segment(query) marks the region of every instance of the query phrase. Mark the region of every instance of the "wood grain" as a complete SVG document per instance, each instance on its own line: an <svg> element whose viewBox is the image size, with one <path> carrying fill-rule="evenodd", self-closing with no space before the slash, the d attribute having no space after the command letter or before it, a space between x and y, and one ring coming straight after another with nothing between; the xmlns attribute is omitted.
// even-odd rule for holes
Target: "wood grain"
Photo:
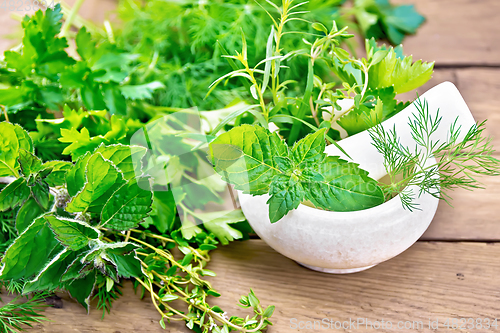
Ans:
<svg viewBox="0 0 500 333"><path fill-rule="evenodd" d="M236 306L237 299L252 287L264 305L275 304L276 310L273 319L274 326L269 329L269 333L294 332L292 318L302 321L320 321L324 318L342 321L359 318L367 318L372 321L391 321L395 326L400 321L421 321L427 326L429 318L443 322L447 318L491 318L500 316L500 291L497 284L500 273L500 266L495 261L500 255L500 244L419 242L399 256L364 272L347 275L332 275L311 271L280 255L260 240L251 240L241 243L236 243L215 251L210 266L218 275L213 281L214 287L223 293L222 298L213 300L213 304L218 304L230 314L246 315L246 311ZM125 296L117 302L112 312L104 321L100 321L100 312L94 309L88 317L84 309L65 297L63 309L48 309L45 314L54 322L41 324L28 332L45 332L57 333L78 332L126 333L139 332L165 332L156 325L159 316L148 301L141 301L133 293L129 284L124 288ZM346 332L402 332L403 330L380 330L359 328L352 330L339 330ZM180 325L173 326L169 325L166 332L189 332ZM425 327L408 332L446 332L448 329L431 330ZM487 332L483 330L454 330L460 332ZM305 329L300 332L321 332L317 329Z"/></svg>
<svg viewBox="0 0 500 333"><path fill-rule="evenodd" d="M427 20L415 36L410 36L404 40L405 51L413 55L417 59L423 59L427 61L436 61L437 65L466 66L474 65L485 66L500 66L500 25L496 24L500 10L500 1L493 0L396 0L393 3L408 4L415 4L417 10L423 14Z"/></svg>

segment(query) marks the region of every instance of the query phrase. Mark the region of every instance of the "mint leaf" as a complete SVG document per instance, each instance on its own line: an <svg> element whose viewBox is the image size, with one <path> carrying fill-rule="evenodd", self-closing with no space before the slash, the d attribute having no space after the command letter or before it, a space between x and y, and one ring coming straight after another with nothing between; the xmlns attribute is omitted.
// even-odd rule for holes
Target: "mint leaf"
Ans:
<svg viewBox="0 0 500 333"><path fill-rule="evenodd" d="M41 207L45 210L47 210L49 206L50 200L50 189L48 185L45 181L38 179L30 186L31 194L32 196Z"/></svg>
<svg viewBox="0 0 500 333"><path fill-rule="evenodd" d="M35 199L31 197L21 206L16 217L16 228L18 233L22 233L34 220L45 212L40 206Z"/></svg>
<svg viewBox="0 0 500 333"><path fill-rule="evenodd" d="M45 265L48 258L52 258L63 249L55 237L50 228L45 222L44 217L39 217L22 233L16 238L14 242L7 250L2 260L2 267L0 277L3 280L15 280L28 278L38 273Z"/></svg>
<svg viewBox="0 0 500 333"><path fill-rule="evenodd" d="M354 211L368 208L385 202L383 193L375 180L369 178L366 171L359 169L358 165L341 160L337 157L327 157L325 153L325 128L308 135L294 145L292 149L288 149L280 139L261 127L257 126L244 125L235 128L215 139L210 146L212 157L216 171L238 189L250 189L249 193L256 195L269 193L269 218L272 223L277 222L306 199L311 201L316 207L334 211ZM271 142L277 143L282 149L270 150ZM376 112L382 112L382 103L376 106Z"/></svg>
<svg viewBox="0 0 500 333"><path fill-rule="evenodd" d="M141 175L142 173L142 165L141 161L147 151L146 148L139 146L129 146L118 144L106 146L104 145L99 146L95 151L101 154L105 159L109 160L123 173L124 179L128 180Z"/></svg>
<svg viewBox="0 0 500 333"><path fill-rule="evenodd" d="M101 215L101 225L109 228L119 230L126 230L137 227L148 216L151 211L152 201L152 194L151 190L145 190L145 188L150 188L148 177L137 180L132 178L128 183L123 184L112 196L103 207Z"/></svg>
<svg viewBox="0 0 500 333"><path fill-rule="evenodd" d="M267 193L273 177L280 172L276 164L273 159L274 154L281 156L287 153L286 144L274 133L272 134L267 130L259 126L242 125L234 128L228 132L220 135L210 144L210 150L214 167L217 172L228 182L235 185L235 188L254 195Z"/></svg>
<svg viewBox="0 0 500 333"><path fill-rule="evenodd" d="M66 177L67 189L70 196L76 196L78 192L82 190L85 185L86 181L86 177L85 173L88 162L91 157L91 153L87 153L79 158L78 158L74 166L67 172Z"/></svg>
<svg viewBox="0 0 500 333"><path fill-rule="evenodd" d="M100 234L98 230L88 225L84 222L50 215L46 215L43 217L50 227L61 244L73 251L77 251L88 245L91 240L99 239L98 238Z"/></svg>
<svg viewBox="0 0 500 333"><path fill-rule="evenodd" d="M26 183L25 179L19 178L14 181L6 186L0 193L0 212L15 208L20 205L27 200L30 194L30 190Z"/></svg>
<svg viewBox="0 0 500 333"><path fill-rule="evenodd" d="M42 165L42 169L51 169L50 174L44 179L50 187L62 186L66 183L65 178L67 173L73 166L72 162L60 161L51 161L47 162Z"/></svg>
<svg viewBox="0 0 500 333"><path fill-rule="evenodd" d="M132 253L124 255L119 255L112 253L108 253L111 259L116 263L118 270L118 275L125 278L140 277L143 275L141 267L141 263L138 259L135 253Z"/></svg>
<svg viewBox="0 0 500 333"><path fill-rule="evenodd" d="M369 178L367 172L359 168L357 164L347 162L336 157L329 156L319 167L326 180L310 182L307 187L303 186L307 192L306 196L315 206L332 211L357 211L373 207L384 203L384 196L382 191L375 180Z"/></svg>
<svg viewBox="0 0 500 333"><path fill-rule="evenodd" d="M65 248L54 257L37 275L34 279L26 283L23 290L23 293L27 293L37 291L43 291L45 290L52 291L63 287L65 285L60 280L61 275L65 272L67 268L76 258L79 254L79 252L73 252L66 248Z"/></svg>
<svg viewBox="0 0 500 333"><path fill-rule="evenodd" d="M66 289L71 295L74 298L83 306L89 311L89 305L91 296L94 289L95 284L96 280L96 273L92 273L81 279L77 279L72 282L66 286Z"/></svg>
<svg viewBox="0 0 500 333"><path fill-rule="evenodd" d="M303 163L305 160L309 163L318 163L322 161L326 156L324 152L326 145L325 139L325 135L326 129L322 129L312 134L308 135L300 141L296 142L290 152L291 158L298 164Z"/></svg>
<svg viewBox="0 0 500 333"><path fill-rule="evenodd" d="M290 211L297 208L304 199L306 193L301 183L297 178L284 175L278 175L274 177L270 187L270 197L267 203L269 206L269 216L271 223L275 223L285 216Z"/></svg>
<svg viewBox="0 0 500 333"><path fill-rule="evenodd" d="M71 213L81 212L85 212L91 208L93 212L100 211L99 206L104 205L107 200L111 195L107 196L106 195L120 187L123 182L123 177L120 171L109 161L104 159L100 153L96 153L89 158L86 168L85 176L86 182L83 188L67 205L66 210Z"/></svg>
<svg viewBox="0 0 500 333"><path fill-rule="evenodd" d="M33 143L27 132L22 129L19 125L15 125L7 122L0 122L0 147L3 147L0 151L0 177L9 176L18 177L18 173L19 165L18 161L19 151L23 149L29 152L33 152Z"/></svg>
<svg viewBox="0 0 500 333"><path fill-rule="evenodd" d="M24 149L20 149L22 150L19 150L19 162L22 174L26 177L41 170L42 166L42 162L40 159L30 152Z"/></svg>

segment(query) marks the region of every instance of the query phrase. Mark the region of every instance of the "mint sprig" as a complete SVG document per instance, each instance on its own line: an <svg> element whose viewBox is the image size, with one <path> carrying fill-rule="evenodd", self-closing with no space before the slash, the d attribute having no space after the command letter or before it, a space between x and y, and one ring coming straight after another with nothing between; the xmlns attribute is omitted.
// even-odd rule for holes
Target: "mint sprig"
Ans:
<svg viewBox="0 0 500 333"><path fill-rule="evenodd" d="M269 217L271 222L275 223L305 200L312 202L317 208L334 211L355 211L369 208L384 203L384 195L377 182L369 177L367 172L361 169L355 164L325 154L325 128L310 134L290 147L276 134L259 126L244 125L234 128L216 138L210 145L211 158L216 171L228 182L234 185L236 189L254 195L269 194Z"/></svg>

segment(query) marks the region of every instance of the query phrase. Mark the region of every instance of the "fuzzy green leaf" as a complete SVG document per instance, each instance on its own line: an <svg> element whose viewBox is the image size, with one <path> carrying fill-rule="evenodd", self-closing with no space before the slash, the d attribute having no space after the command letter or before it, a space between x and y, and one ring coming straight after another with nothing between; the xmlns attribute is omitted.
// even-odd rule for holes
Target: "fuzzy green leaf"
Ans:
<svg viewBox="0 0 500 333"><path fill-rule="evenodd" d="M62 245L73 251L77 251L88 245L91 240L96 240L99 236L99 231L96 229L88 225L84 222L76 220L68 219L51 215L45 215L44 218Z"/></svg>
<svg viewBox="0 0 500 333"><path fill-rule="evenodd" d="M42 161L37 157L33 154L27 150L21 149L19 152L19 161L22 174L26 177L27 177L31 174L37 173L37 172L41 170L42 166Z"/></svg>
<svg viewBox="0 0 500 333"><path fill-rule="evenodd" d="M0 211L5 211L16 207L22 204L26 200L27 200L30 194L30 190L26 183L26 182L23 178L19 178L14 181L5 187L0 193Z"/></svg>
<svg viewBox="0 0 500 333"><path fill-rule="evenodd" d="M41 207L46 210L48 209L50 200L50 190L48 185L45 181L39 180L38 180L30 187L32 196Z"/></svg>
<svg viewBox="0 0 500 333"><path fill-rule="evenodd" d="M282 139L278 137L276 133L271 134L268 130L258 126L243 125L234 128L218 137L210 144L210 148L213 164L217 172L228 182L235 185L235 188L251 194L262 194L267 193L272 179L279 171L273 159L273 155L282 156L287 156L287 149Z"/></svg>
<svg viewBox="0 0 500 333"><path fill-rule="evenodd" d="M66 210L71 213L87 211L90 208L94 208L93 211L97 211L99 210L97 206L106 204L105 203L110 196L108 192L116 190L123 182L123 177L120 171L109 161L104 159L100 153L95 153L89 160L87 165L85 174L86 178L86 182L83 188L67 205Z"/></svg>
<svg viewBox="0 0 500 333"><path fill-rule="evenodd" d="M46 169L50 168L52 171L45 179L48 185L53 187L57 186L61 186L66 183L65 179L67 172L71 169L73 165L71 162L61 161L51 161L47 162L42 165L42 169Z"/></svg>
<svg viewBox="0 0 500 333"><path fill-rule="evenodd" d="M2 260L2 266L0 278L3 280L20 279L25 279L29 278L42 270L49 258L52 258L63 249L43 217L40 217L35 220L14 242L7 250Z"/></svg>
<svg viewBox="0 0 500 333"><path fill-rule="evenodd" d="M74 252L65 248L52 259L38 274L34 279L26 283L23 290L23 293L27 293L37 291L45 291L43 290L52 291L64 287L64 283L60 281L61 276L63 275L69 265L76 259L80 252Z"/></svg>
<svg viewBox="0 0 500 333"><path fill-rule="evenodd" d="M134 177L139 177L142 173L142 166L140 162L146 153L147 149L143 147L139 146L129 146L118 144L116 145L112 145L106 146L102 145L96 149L94 153L99 152L106 159L114 163L117 168L123 173L124 179L128 180Z"/></svg>
<svg viewBox="0 0 500 333"><path fill-rule="evenodd" d="M73 298L74 298L83 306L89 311L89 305L91 296L94 289L96 278L96 273L92 273L81 279L74 280L73 282L66 286L66 288Z"/></svg>
<svg viewBox="0 0 500 333"><path fill-rule="evenodd" d="M16 228L19 233L21 233L38 217L44 213L44 211L36 201L35 199L31 197L21 206L16 217Z"/></svg>
<svg viewBox="0 0 500 333"><path fill-rule="evenodd" d="M86 169L88 162L91 157L91 153L87 153L79 158L78 158L74 166L67 172L66 177L67 189L70 196L75 196L82 190L85 185L86 181Z"/></svg>
<svg viewBox="0 0 500 333"><path fill-rule="evenodd" d="M150 187L148 178L143 178L138 180L132 179L117 190L104 206L101 215L102 226L118 230L127 230L136 227L147 218L152 208L152 191L144 189Z"/></svg>

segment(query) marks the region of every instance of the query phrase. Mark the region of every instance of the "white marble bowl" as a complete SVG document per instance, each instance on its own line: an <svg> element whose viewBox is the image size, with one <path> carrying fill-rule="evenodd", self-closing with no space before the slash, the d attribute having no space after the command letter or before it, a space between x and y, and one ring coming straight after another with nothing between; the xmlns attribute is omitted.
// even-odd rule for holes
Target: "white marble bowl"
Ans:
<svg viewBox="0 0 500 333"><path fill-rule="evenodd" d="M428 227L432 220L438 207L438 199L428 194L424 194L415 201L419 206L420 210L411 211L403 209L400 198L396 197L381 205L366 210L350 212L333 212L321 210L301 204L296 210L292 211L279 221L273 224L269 220L268 214L267 195L261 196L253 196L239 192L239 198L242 210L255 232L270 246L276 251L306 267L318 271L337 274L359 272L392 258L403 252L418 240Z"/></svg>
<svg viewBox="0 0 500 333"><path fill-rule="evenodd" d="M335 212L325 211L301 205L276 223L271 224L268 215L267 196L253 196L239 192L239 198L242 209L247 219L257 234L269 245L282 254L311 269L331 273L351 273L364 270L394 257L407 249L420 238L431 222L437 209L439 199L425 193L415 200L420 210L409 211L404 209L398 196L381 205L366 210L350 212ZM431 137L434 142L446 142L450 125L454 123L462 128L460 141L475 122L464 100L453 83L445 82L426 92L421 98L428 102L431 114L434 118L439 113L441 120L439 128ZM338 142L348 154L349 158L333 145L328 146L325 151L328 155L336 155L359 164L373 179L380 179L385 173L383 156L372 146L369 133L365 131ZM396 127L401 143L413 150L416 146L407 120L418 112L415 102L395 116L382 123L386 131ZM426 163L435 164L435 159L429 159ZM414 193L419 193L419 188L413 188Z"/></svg>

